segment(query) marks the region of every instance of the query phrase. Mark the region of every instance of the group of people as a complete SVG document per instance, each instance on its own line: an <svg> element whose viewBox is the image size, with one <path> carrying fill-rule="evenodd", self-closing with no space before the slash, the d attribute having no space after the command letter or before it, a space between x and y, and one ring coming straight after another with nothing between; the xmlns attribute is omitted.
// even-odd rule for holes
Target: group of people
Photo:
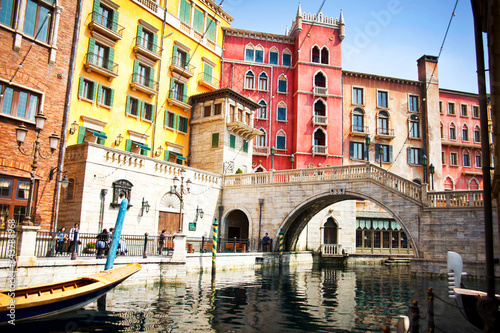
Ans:
<svg viewBox="0 0 500 333"><path fill-rule="evenodd" d="M63 250L64 244L69 242L69 245L67 249L68 254L72 253L75 248L77 244L82 244L78 238L79 228L79 224L75 223L73 228L71 228L69 234L66 234L66 227L61 227L58 231L55 237L56 243L56 254L62 254ZM114 228L110 228L109 231L107 229L103 229L101 233L98 234L96 238L96 246L97 250L96 259L103 258L105 254L107 256L113 237ZM118 247L117 254L125 255L128 251L124 240L120 238Z"/></svg>

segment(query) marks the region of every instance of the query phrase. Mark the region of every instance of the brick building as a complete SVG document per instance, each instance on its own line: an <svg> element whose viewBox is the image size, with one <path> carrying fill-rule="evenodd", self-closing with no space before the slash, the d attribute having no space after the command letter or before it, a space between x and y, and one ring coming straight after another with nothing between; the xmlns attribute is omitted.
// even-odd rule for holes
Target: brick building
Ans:
<svg viewBox="0 0 500 333"><path fill-rule="evenodd" d="M47 230L54 224L57 197L59 173L52 174L54 179L50 180L51 169L59 166L62 158L65 135L65 128L67 108L66 93L72 75L70 67L75 22L79 19L77 2L72 0L13 0L2 1L0 9L0 51L2 55L0 62L0 109L0 125L2 153L0 159L0 228L5 228L6 219L15 219L18 224L25 219L26 209L28 203L33 157L33 145L35 141L35 116L42 114L47 118L40 136L41 155L47 159L39 157L34 175L33 200L33 209L31 213L31 221ZM16 128L25 125L27 132L25 143L21 148L28 156L23 155L18 149L16 141ZM49 147L49 137L52 133L61 138L59 145L52 156Z"/></svg>

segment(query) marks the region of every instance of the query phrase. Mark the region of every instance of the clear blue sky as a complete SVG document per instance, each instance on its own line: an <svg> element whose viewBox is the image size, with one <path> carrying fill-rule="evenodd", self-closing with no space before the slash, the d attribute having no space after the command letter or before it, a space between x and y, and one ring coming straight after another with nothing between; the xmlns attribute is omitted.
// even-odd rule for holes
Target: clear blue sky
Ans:
<svg viewBox="0 0 500 333"><path fill-rule="evenodd" d="M417 80L417 71L416 60L425 54L438 56L440 49L456 0L326 0L322 10L323 15L338 17L342 8L346 27L346 37L342 44L342 61L344 69L354 71L413 80ZM477 93L477 84L475 50L472 12L469 0L459 0L442 53L439 59L439 79L441 88ZM288 25L289 28L296 14L299 2L295 0L224 0L223 7L234 19L231 26L236 28L280 34L284 34ZM301 2L302 12L317 14L323 0L303 0ZM222 0L215 0L218 4Z"/></svg>

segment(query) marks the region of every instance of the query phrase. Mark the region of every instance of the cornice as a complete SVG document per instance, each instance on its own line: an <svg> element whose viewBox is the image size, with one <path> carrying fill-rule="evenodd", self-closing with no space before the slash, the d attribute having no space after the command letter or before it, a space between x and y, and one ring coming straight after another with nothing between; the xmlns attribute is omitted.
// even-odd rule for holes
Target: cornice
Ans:
<svg viewBox="0 0 500 333"><path fill-rule="evenodd" d="M232 28L226 27L221 27L226 35L231 36L247 38L256 39L266 41L293 44L295 43L295 37L288 36L261 32L241 29Z"/></svg>

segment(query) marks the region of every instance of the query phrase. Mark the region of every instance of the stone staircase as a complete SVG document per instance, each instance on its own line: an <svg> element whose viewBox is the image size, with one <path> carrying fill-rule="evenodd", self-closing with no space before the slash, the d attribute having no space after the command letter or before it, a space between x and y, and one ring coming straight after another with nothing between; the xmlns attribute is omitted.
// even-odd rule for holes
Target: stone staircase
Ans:
<svg viewBox="0 0 500 333"><path fill-rule="evenodd" d="M384 264L387 265L410 265L410 259L409 257L393 256L389 256L389 258L385 260Z"/></svg>

